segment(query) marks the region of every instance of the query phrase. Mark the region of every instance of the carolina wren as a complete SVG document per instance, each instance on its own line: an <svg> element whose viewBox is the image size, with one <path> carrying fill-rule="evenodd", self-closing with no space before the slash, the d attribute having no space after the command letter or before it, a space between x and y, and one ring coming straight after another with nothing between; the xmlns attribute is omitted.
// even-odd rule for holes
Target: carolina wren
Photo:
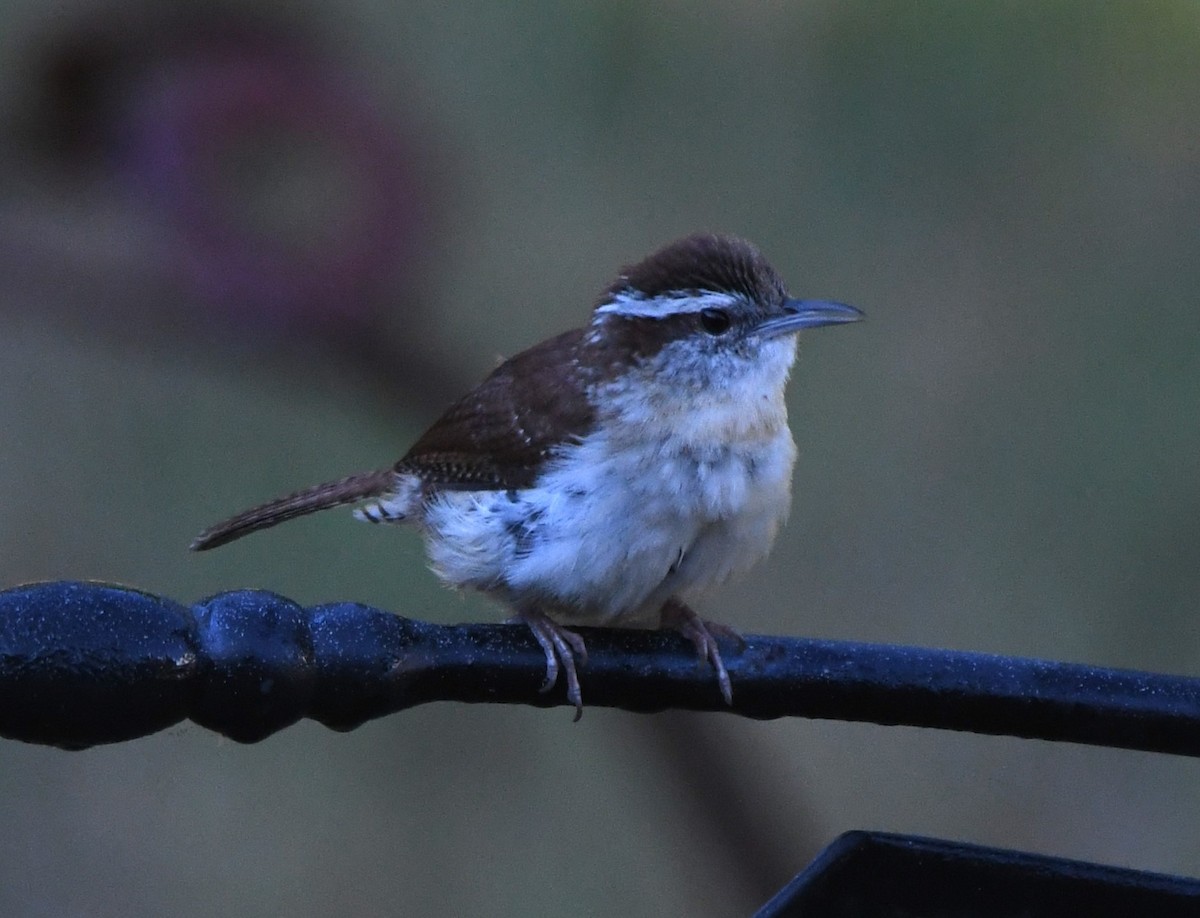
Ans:
<svg viewBox="0 0 1200 918"><path fill-rule="evenodd" d="M752 244L726 235L691 235L624 269L598 298L590 324L544 341L502 363L481 384L453 404L394 466L311 487L243 512L202 532L190 547L201 551L316 510L351 504L361 521L414 524L423 537L433 571L450 586L474 588L509 603L540 644L546 656L545 692L555 685L561 667L578 720L583 707L575 660L587 661L583 639L563 624L667 627L680 630L715 669L724 698L731 704L731 685L715 635L737 635L730 629L703 621L687 604L714 585L747 570L766 555L789 511L791 478L796 450L787 422L784 390L796 353L796 331L859 320L862 312L841 303L790 299L781 278Z"/></svg>

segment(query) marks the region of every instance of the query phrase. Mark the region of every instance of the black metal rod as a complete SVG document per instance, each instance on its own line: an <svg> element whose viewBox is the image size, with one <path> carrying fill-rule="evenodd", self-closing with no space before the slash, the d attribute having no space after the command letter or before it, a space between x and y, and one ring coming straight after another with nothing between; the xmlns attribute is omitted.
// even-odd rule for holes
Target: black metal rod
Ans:
<svg viewBox="0 0 1200 918"><path fill-rule="evenodd" d="M186 718L238 741L254 742L307 716L339 731L429 701L516 703L546 707L566 703L561 687L541 695L545 657L524 626L483 624L448 626L412 620L358 604L340 603L305 608L270 592L246 590L220 594L189 607L140 591L112 585L66 581L20 587L0 592L0 737L71 748L126 740L167 728ZM973 653L859 643L751 636L742 650L729 646L724 653L734 687L734 707L725 707L710 668L699 664L690 643L674 633L582 628L590 658L580 669L585 704L645 712L675 709L724 711L755 718L795 716L909 725L1200 756L1200 679Z"/></svg>

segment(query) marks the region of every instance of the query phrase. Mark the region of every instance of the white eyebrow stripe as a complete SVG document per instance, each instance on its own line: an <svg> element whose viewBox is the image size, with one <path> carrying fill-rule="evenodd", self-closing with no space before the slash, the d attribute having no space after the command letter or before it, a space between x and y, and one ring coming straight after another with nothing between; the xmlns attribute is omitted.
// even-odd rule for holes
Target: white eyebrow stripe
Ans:
<svg viewBox="0 0 1200 918"><path fill-rule="evenodd" d="M597 307L595 311L597 319L606 314L650 318L663 318L674 315L691 314L707 309L729 307L738 302L738 296L729 293L707 292L691 293L683 291L675 291L649 298L632 289L626 289L615 295L612 300Z"/></svg>

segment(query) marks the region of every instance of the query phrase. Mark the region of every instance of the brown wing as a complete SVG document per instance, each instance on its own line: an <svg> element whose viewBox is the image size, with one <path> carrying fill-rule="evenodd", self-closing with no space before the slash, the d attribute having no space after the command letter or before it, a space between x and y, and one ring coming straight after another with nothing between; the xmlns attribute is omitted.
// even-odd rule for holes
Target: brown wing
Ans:
<svg viewBox="0 0 1200 918"><path fill-rule="evenodd" d="M595 425L594 413L586 397L585 380L575 360L584 332L578 328L538 344L503 363L477 387L455 403L421 437L395 467L396 472L416 474L433 489L465 489L504 490L531 486L542 462L558 446L585 436Z"/></svg>

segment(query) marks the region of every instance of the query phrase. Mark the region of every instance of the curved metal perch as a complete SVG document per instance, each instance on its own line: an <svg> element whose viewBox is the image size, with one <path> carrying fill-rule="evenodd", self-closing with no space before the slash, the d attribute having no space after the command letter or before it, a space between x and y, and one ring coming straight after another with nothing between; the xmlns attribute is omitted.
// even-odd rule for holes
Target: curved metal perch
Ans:
<svg viewBox="0 0 1200 918"><path fill-rule="evenodd" d="M429 701L520 703L545 707L567 703L560 690L540 695L545 657L524 626L484 624L448 626L412 620L351 602L304 608L277 594L251 590L223 593L189 606L127 587L65 580L0 591L0 737L73 749L127 740L168 728L186 718L240 742L255 742L307 716L339 731ZM590 659L581 670L587 704L647 713L672 708L730 712L754 718L797 716L912 725L1200 756L1200 679L980 654L872 644L751 636L741 652L731 647L726 659L734 685L734 705L726 708L708 668L698 665L692 645L673 633L583 628Z"/></svg>

